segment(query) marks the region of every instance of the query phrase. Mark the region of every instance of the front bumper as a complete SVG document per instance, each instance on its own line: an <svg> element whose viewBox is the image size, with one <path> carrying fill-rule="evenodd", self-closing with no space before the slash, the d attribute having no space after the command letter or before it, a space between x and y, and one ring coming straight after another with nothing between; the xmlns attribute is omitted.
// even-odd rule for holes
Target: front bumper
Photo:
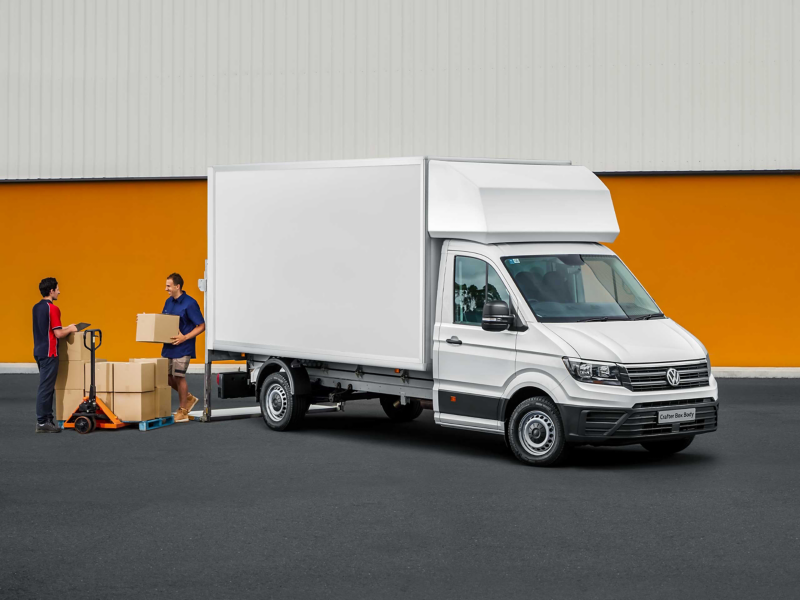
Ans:
<svg viewBox="0 0 800 600"><path fill-rule="evenodd" d="M651 441L660 441L715 431L718 423L718 402L711 398L697 398L667 401L639 401L630 408L618 408L607 406L586 407L558 404L568 442L573 443L596 445L628 445ZM690 422L658 424L658 411L677 407L695 408L696 419Z"/></svg>

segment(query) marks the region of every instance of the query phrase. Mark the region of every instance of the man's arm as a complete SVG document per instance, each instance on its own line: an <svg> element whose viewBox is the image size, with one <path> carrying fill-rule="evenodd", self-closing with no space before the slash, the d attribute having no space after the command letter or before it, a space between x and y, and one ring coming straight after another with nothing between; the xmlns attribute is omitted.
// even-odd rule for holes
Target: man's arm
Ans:
<svg viewBox="0 0 800 600"><path fill-rule="evenodd" d="M173 340L172 345L178 345L186 341L194 338L205 330L205 323L201 323L186 335L173 336L171 339Z"/></svg>
<svg viewBox="0 0 800 600"><path fill-rule="evenodd" d="M191 323L196 325L194 329L185 335L182 334L173 338L173 345L177 345L194 338L205 330L205 324L203 316L198 304L193 300L187 311L187 318Z"/></svg>
<svg viewBox="0 0 800 600"><path fill-rule="evenodd" d="M60 339L72 333L79 332L75 324L72 324L65 328L60 327L53 329L53 333L56 338Z"/></svg>

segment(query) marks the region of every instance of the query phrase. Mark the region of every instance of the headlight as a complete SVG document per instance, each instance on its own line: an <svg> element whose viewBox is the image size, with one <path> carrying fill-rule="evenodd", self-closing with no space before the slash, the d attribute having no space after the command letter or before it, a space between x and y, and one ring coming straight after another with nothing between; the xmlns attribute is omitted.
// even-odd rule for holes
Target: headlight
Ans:
<svg viewBox="0 0 800 600"><path fill-rule="evenodd" d="M619 366L613 363L606 363L587 361L575 358L563 357L563 361L567 369L574 379L586 383L621 386L621 382L619 378Z"/></svg>

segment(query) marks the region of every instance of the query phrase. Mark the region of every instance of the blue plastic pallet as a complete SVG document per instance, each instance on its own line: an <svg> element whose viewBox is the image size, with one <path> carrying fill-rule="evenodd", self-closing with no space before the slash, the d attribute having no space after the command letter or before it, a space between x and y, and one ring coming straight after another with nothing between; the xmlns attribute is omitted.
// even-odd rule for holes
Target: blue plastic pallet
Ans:
<svg viewBox="0 0 800 600"><path fill-rule="evenodd" d="M174 416L167 416L169 417L158 418L150 420L138 422L139 430L143 431L147 431L167 426L174 424Z"/></svg>

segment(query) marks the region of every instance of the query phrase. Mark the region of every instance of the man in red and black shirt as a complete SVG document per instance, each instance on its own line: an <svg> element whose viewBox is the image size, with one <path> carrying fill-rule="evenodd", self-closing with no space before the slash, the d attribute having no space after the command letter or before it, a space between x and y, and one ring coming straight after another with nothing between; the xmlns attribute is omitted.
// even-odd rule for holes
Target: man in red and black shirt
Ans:
<svg viewBox="0 0 800 600"><path fill-rule="evenodd" d="M39 288L43 299L33 307L34 357L39 368L40 376L36 407L37 419L36 433L60 432L61 430L53 421L53 409L55 390L55 382L57 377L59 361L58 354L58 340L78 330L74 324L62 328L60 310L54 304L60 294L58 283L55 278L49 277L40 281Z"/></svg>

